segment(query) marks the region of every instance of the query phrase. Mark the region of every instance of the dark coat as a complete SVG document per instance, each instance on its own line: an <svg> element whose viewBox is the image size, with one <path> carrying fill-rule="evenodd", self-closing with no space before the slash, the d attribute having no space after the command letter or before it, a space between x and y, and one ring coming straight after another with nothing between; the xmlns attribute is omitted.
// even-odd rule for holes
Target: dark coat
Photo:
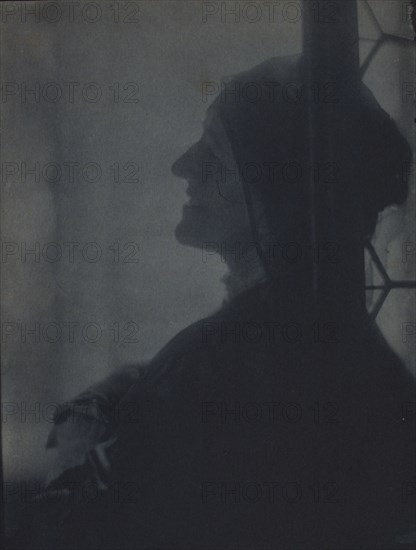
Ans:
<svg viewBox="0 0 416 550"><path fill-rule="evenodd" d="M138 376L118 403L119 417L113 426L118 440L108 452L111 468L106 489L99 500L63 505L46 513L38 548L178 549L207 550L234 549L378 549L407 548L398 542L415 526L415 388L413 379L363 314L355 326L340 323L335 332L332 326L318 336L317 329L297 324L295 312L272 316L267 288L261 286L243 294L213 316L192 325L175 337ZM110 394L114 404L117 399L113 384L101 386L98 395ZM127 386L119 385L119 398Z"/></svg>

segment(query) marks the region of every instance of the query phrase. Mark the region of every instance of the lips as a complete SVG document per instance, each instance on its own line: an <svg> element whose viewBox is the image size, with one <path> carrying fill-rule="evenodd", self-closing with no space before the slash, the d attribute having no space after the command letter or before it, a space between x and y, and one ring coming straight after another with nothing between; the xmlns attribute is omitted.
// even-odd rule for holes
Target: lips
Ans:
<svg viewBox="0 0 416 550"><path fill-rule="evenodd" d="M188 206L197 207L201 206L201 205L197 199L189 192L189 188L186 192L187 196L188 196L188 200L186 204Z"/></svg>

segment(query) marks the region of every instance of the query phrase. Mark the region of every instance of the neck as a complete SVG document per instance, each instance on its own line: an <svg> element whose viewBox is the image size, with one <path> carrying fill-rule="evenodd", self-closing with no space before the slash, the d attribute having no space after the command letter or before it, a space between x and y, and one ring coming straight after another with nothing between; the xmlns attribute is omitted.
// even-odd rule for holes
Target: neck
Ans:
<svg viewBox="0 0 416 550"><path fill-rule="evenodd" d="M227 295L227 300L231 300L238 295L247 290L254 287L265 280L265 274L264 269L260 262L261 261L251 262L229 262L227 258L226 262L230 272L224 276L222 280L225 284Z"/></svg>

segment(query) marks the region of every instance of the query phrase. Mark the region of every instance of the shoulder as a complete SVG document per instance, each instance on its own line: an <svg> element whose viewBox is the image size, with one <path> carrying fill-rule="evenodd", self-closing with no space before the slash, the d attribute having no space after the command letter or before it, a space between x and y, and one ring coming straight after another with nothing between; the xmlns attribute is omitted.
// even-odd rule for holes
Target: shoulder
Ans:
<svg viewBox="0 0 416 550"><path fill-rule="evenodd" d="M258 289L252 289L227 302L215 313L193 323L182 330L174 337L155 355L146 368L143 376L132 387L125 399L132 401L139 401L156 398L166 400L170 396L189 395L201 388L219 386L232 365L238 364L238 356L242 354L242 349L233 338L232 333L242 323L244 318L254 318L256 306L259 302ZM222 331L230 331L226 338L222 338Z"/></svg>
<svg viewBox="0 0 416 550"><path fill-rule="evenodd" d="M223 311L221 311L213 315L200 320L190 325L181 331L173 338L159 351L146 368L144 376L140 381L140 385L155 389L159 388L162 392L164 387L174 388L175 381L204 370L212 368L218 363L218 350L211 340L206 337L207 330L221 321Z"/></svg>
<svg viewBox="0 0 416 550"><path fill-rule="evenodd" d="M184 374L188 368L194 373L204 374L211 370L210 374L214 375L228 358L230 353L237 354L239 346L237 344L240 340L233 337L247 320L251 322L264 316L263 297L264 289L260 286L246 291L229 302L225 302L217 312L190 325L181 331L164 346L150 362L143 380L151 384L161 383L163 379L169 378L176 373Z"/></svg>

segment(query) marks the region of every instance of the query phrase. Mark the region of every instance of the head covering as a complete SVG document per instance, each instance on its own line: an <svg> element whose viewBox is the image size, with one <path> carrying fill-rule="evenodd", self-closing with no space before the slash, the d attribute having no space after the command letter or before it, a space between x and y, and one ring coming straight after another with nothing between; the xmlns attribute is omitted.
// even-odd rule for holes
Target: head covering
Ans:
<svg viewBox="0 0 416 550"><path fill-rule="evenodd" d="M225 178L221 178L219 189L225 200L243 200L246 204L251 226L253 239L261 252L263 264L269 275L279 269L276 247L301 244L307 247L304 236L309 234L307 210L310 206L308 180L309 171L307 149L307 97L303 56L288 56L271 59L249 70L223 81L220 94L208 109L205 136L213 151L231 173L238 174L242 189L241 199L236 198ZM373 233L379 212L392 203L401 204L407 199L407 183L403 177L403 166L411 161L411 150L399 132L395 123L380 106L368 88L362 83L345 82L317 83L314 90L317 104L330 104L333 115L341 118L347 131L337 146L335 165L330 165L322 159L320 165L313 167L320 179L320 184L337 186L335 196L340 197L346 218L364 238Z"/></svg>

